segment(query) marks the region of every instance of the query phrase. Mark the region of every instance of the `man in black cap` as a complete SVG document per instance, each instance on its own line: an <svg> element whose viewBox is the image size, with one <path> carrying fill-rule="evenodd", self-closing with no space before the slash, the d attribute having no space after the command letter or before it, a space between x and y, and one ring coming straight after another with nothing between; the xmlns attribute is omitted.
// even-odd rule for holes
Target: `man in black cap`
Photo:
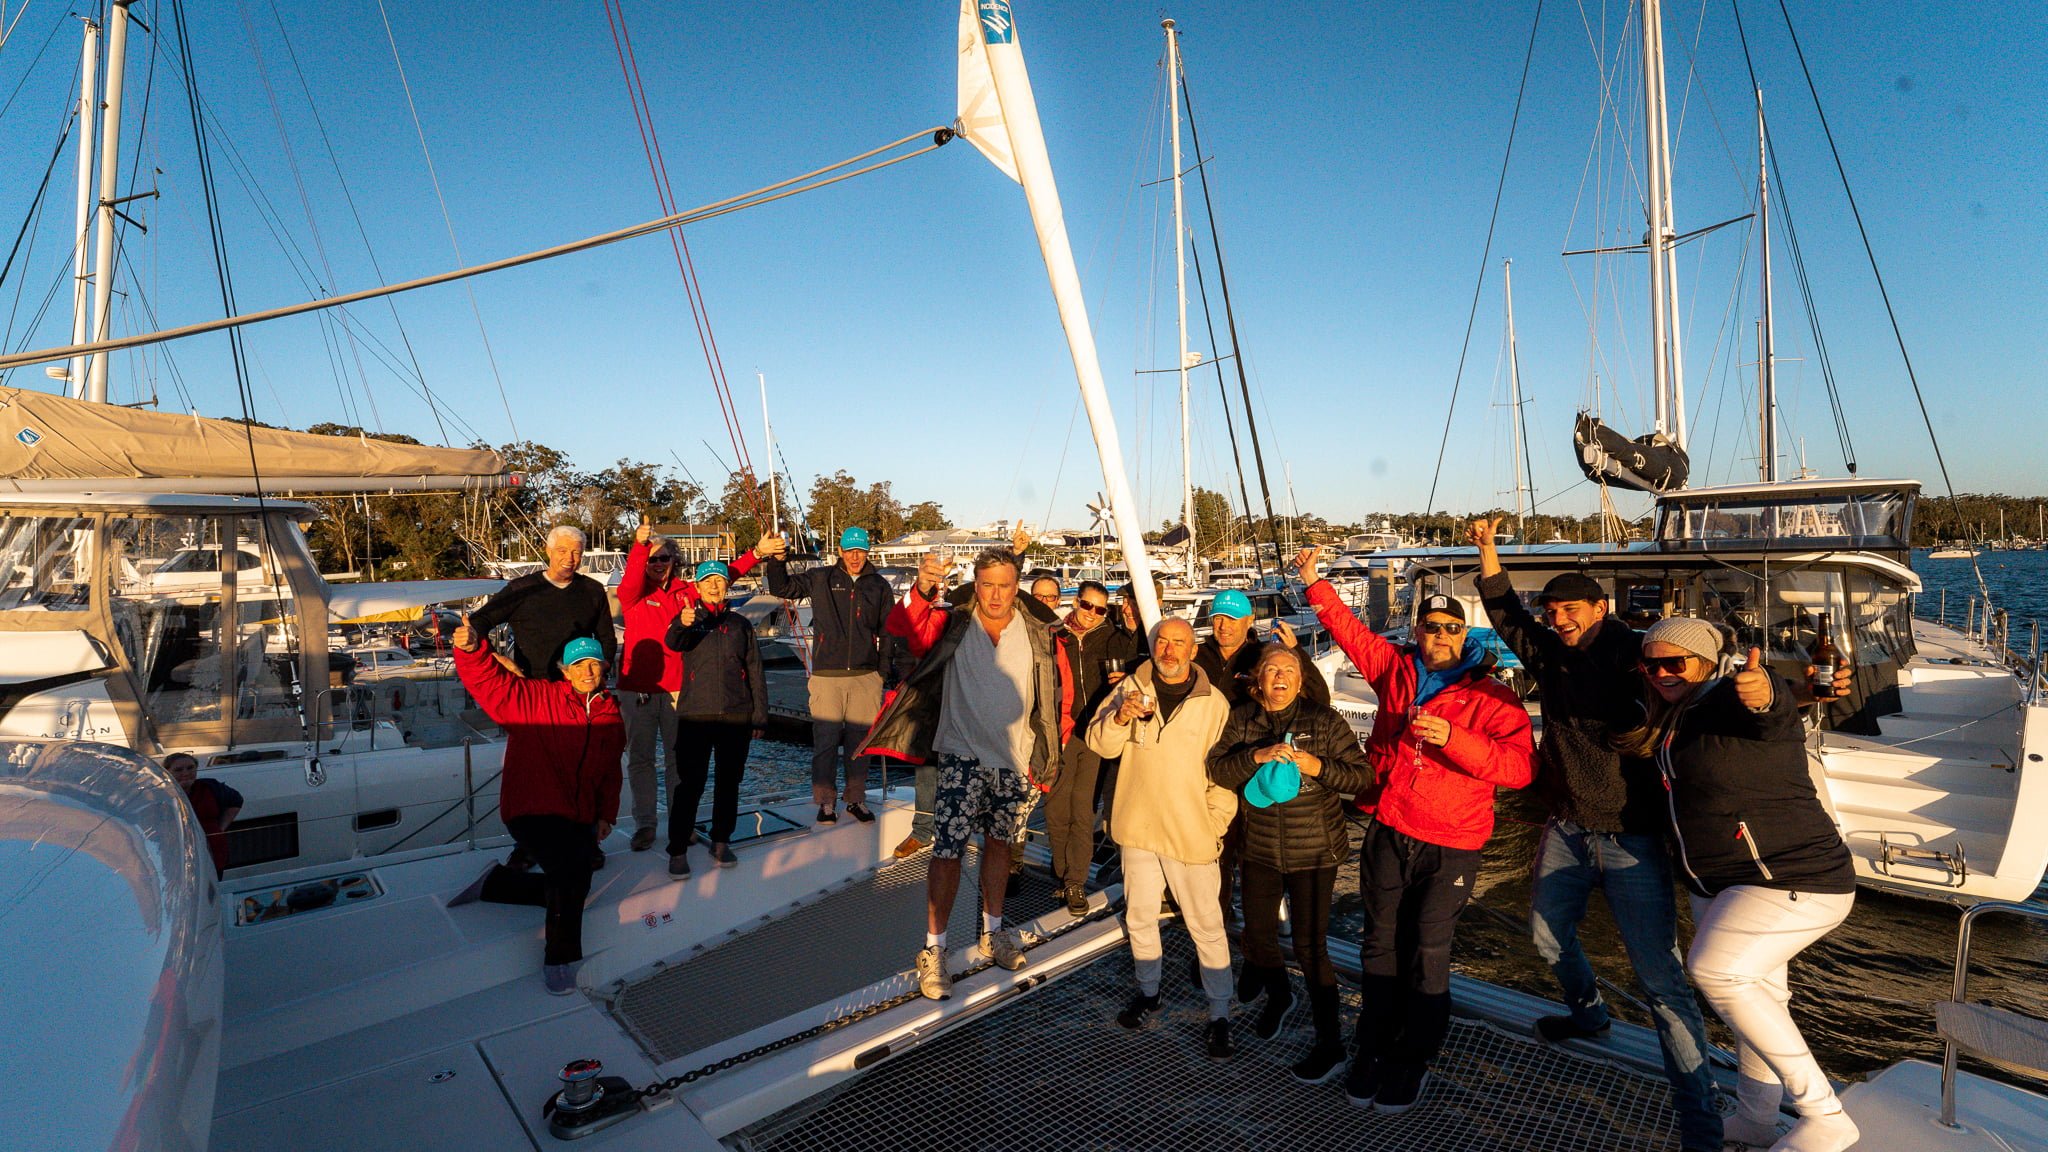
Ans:
<svg viewBox="0 0 2048 1152"><path fill-rule="evenodd" d="M1609 614L1608 592L1596 581L1577 571L1556 575L1535 598L1542 624L1524 607L1498 557L1495 521L1482 518L1471 524L1467 538L1479 549L1481 600L1499 637L1535 676L1541 695L1544 725L1537 756L1536 789L1549 809L1533 872L1531 929L1534 943L1557 979L1570 1013L1538 1020L1538 1033L1552 1043L1603 1037L1610 1028L1609 1014L1576 933L1595 888L1604 894L1658 1030L1685 1152L1720 1148L1723 1124L1715 1108L1703 1021L1676 946L1673 874L1664 841L1667 813L1657 777L1640 762L1627 764L1605 741L1611 727L1629 725L1638 718L1640 635Z"/></svg>

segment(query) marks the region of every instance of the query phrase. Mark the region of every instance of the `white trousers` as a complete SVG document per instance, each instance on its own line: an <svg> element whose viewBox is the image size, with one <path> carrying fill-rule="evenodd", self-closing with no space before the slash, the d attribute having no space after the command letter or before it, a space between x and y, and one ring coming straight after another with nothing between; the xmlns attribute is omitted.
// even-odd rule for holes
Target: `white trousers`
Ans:
<svg viewBox="0 0 2048 1152"><path fill-rule="evenodd" d="M1220 901L1220 872L1218 863L1188 864L1147 851L1126 847L1122 851L1126 911L1124 921L1140 992L1146 995L1158 995L1163 965L1159 921L1164 894L1170 887L1185 926L1195 944L1201 971L1201 981L1212 1019L1227 1018L1232 989L1229 948Z"/></svg>
<svg viewBox="0 0 2048 1152"><path fill-rule="evenodd" d="M657 799L661 794L658 784L660 765L673 762L678 720L672 694L661 691L645 694L620 690L615 694L621 710L627 737L627 783L636 830L659 830L657 819ZM661 742L661 759L657 761L656 744L657 732Z"/></svg>
<svg viewBox="0 0 2048 1152"><path fill-rule="evenodd" d="M1696 931L1686 965L1695 987L1737 1036L1739 1069L1738 1110L1746 1119L1775 1124L1782 1097L1788 1093L1801 1116L1840 1112L1843 1108L1789 1013L1788 960L1841 924L1852 909L1854 894L1798 893L1752 886L1735 886L1709 900L1691 896Z"/></svg>

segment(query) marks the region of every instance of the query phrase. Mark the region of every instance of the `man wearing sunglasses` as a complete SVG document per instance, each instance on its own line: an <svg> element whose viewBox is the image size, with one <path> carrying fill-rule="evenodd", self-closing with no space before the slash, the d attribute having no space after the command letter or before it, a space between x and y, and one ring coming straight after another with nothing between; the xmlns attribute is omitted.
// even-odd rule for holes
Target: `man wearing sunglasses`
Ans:
<svg viewBox="0 0 2048 1152"><path fill-rule="evenodd" d="M1542 623L1523 605L1499 559L1495 534L1499 521L1481 518L1470 525L1467 538L1479 549L1481 599L1496 633L1537 679L1544 716L1544 733L1537 753L1536 786L1549 814L1536 852L1531 899L1532 939L1557 980L1570 1014L1541 1017L1536 1030L1549 1043L1602 1038L1610 1029L1610 1015L1577 935L1593 890L1603 893L1658 1031L1685 1152L1720 1148L1723 1125L1715 1106L1702 1014L1677 952L1673 876L1665 842L1667 820L1661 784L1646 761L1626 761L1610 745L1609 736L1631 726L1639 715L1641 635L1610 614L1607 592L1580 572L1557 575L1533 598Z"/></svg>
<svg viewBox="0 0 2048 1152"><path fill-rule="evenodd" d="M650 848L657 834L657 799L660 773L654 750L658 732L665 758L674 758L678 727L674 700L683 687L683 654L664 645L669 626L684 607L694 607L700 600L694 583L678 573L680 553L675 541L658 538L645 519L636 531L617 592L625 626L617 682L617 697L626 727L627 775L635 826L630 848L636 852ZM752 569L757 561L757 550L749 550L728 565L734 580Z"/></svg>
<svg viewBox="0 0 2048 1152"><path fill-rule="evenodd" d="M1454 928L1476 880L1482 849L1493 830L1495 788L1522 788L1532 779L1531 722L1515 693L1492 677L1492 651L1468 635L1463 604L1453 597L1435 593L1418 603L1415 643L1396 647L1359 620L1318 572L1318 549L1302 549L1298 561L1309 601L1323 626L1373 689L1380 704L1366 748L1376 784L1353 802L1374 817L1361 848L1359 889L1363 904L1361 1004L1344 1091L1352 1104L1391 1115L1414 1107L1428 1079L1427 1069L1448 1033L1450 954Z"/></svg>

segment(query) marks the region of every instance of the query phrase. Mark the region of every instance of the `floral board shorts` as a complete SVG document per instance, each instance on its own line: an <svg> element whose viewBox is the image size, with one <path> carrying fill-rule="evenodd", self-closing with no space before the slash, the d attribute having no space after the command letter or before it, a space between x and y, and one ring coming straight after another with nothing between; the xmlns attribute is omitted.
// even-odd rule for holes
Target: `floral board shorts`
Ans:
<svg viewBox="0 0 2048 1152"><path fill-rule="evenodd" d="M974 836L1012 842L1022 837L1037 795L1025 773L1005 764L989 764L974 758L942 753L937 755L937 788L934 809L934 858L959 859Z"/></svg>

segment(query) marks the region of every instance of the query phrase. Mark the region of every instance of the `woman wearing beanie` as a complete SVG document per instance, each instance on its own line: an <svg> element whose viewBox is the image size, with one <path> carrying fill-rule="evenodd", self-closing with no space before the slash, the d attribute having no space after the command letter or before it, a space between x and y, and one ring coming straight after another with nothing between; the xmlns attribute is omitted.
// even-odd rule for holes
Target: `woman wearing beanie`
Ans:
<svg viewBox="0 0 2048 1152"><path fill-rule="evenodd" d="M714 756L716 761L709 854L714 865L726 869L738 863L728 844L736 823L739 787L752 739L762 735L767 719L767 698L755 634L749 621L726 605L730 569L716 560L701 563L695 572L699 603L681 608L665 637L668 648L684 654L682 688L675 701L678 724L672 774L676 790L671 802L668 847L671 879L684 880L690 875L687 850L696 840L696 816Z"/></svg>
<svg viewBox="0 0 2048 1152"><path fill-rule="evenodd" d="M1268 997L1254 1028L1260 1039L1275 1037L1294 998L1279 945L1279 905L1284 894L1291 910L1293 950L1307 986L1314 1029L1314 1046L1292 1069L1297 1080L1323 1084L1345 1068L1346 1048L1341 1034L1338 988L1326 945L1332 894L1338 867L1350 853L1340 795L1367 791L1373 780L1372 770L1348 723L1333 709L1302 694L1305 678L1311 674L1297 650L1274 642L1263 647L1254 670L1253 697L1235 708L1207 762L1212 782L1241 792L1245 834L1241 854L1245 961L1237 988L1240 1001Z"/></svg>
<svg viewBox="0 0 2048 1152"><path fill-rule="evenodd" d="M1644 635L1641 662L1648 689L1646 725L1621 738L1622 752L1653 759L1666 785L1680 874L1690 891L1696 932L1686 965L1698 990L1738 1037L1738 1112L1725 1123L1728 1140L1777 1152L1841 1152L1857 1142L1858 1133L1789 1014L1788 961L1846 919L1854 901L1852 858L1817 795L1808 770L1804 735L1791 684L1770 673L1753 647L1739 672L1723 675L1724 634L1707 621L1674 617L1659 622ZM1800 1118L1781 1140L1775 1132L1780 1103L1789 1094Z"/></svg>

